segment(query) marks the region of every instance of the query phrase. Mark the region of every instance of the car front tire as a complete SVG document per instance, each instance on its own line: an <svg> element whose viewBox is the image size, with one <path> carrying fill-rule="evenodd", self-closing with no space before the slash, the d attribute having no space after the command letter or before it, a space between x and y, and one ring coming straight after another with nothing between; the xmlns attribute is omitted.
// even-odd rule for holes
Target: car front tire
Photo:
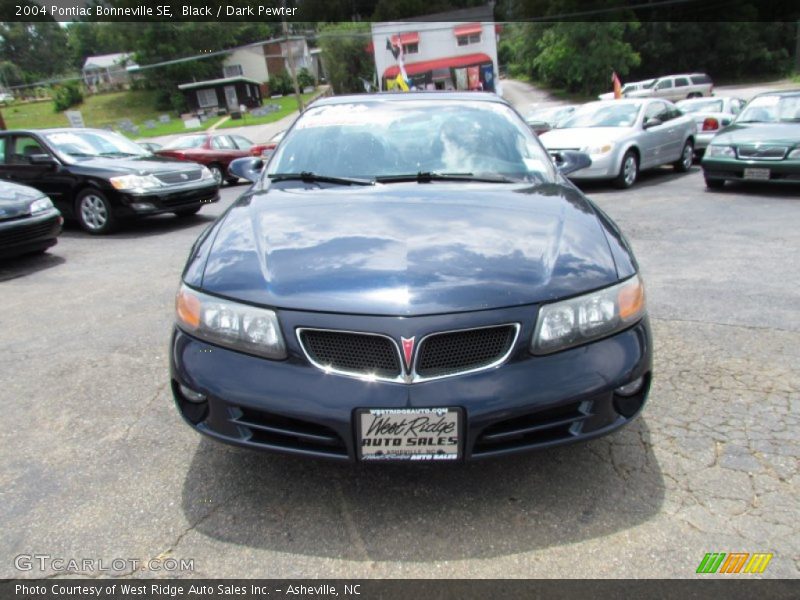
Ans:
<svg viewBox="0 0 800 600"><path fill-rule="evenodd" d="M208 168L211 172L214 179L218 186L222 186L224 178L224 175L221 167L217 164L213 164L208 166Z"/></svg>
<svg viewBox="0 0 800 600"><path fill-rule="evenodd" d="M638 177L638 169L639 165L637 155L634 151L630 150L625 153L622 161L618 175L613 181L613 184L620 189L625 189L629 188L634 184Z"/></svg>
<svg viewBox="0 0 800 600"><path fill-rule="evenodd" d="M81 192L76 199L76 213L79 224L87 232L94 235L103 235L111 233L117 226L118 220L108 199L101 191L93 189L89 189Z"/></svg>
<svg viewBox="0 0 800 600"><path fill-rule="evenodd" d="M705 184L707 188L714 190L720 190L724 188L725 184L725 179L714 179L705 177Z"/></svg>
<svg viewBox="0 0 800 600"><path fill-rule="evenodd" d="M681 153L681 157L673 165L676 172L683 173L688 172L692 165L694 157L694 147L691 140L687 140Z"/></svg>
<svg viewBox="0 0 800 600"><path fill-rule="evenodd" d="M178 217L189 217L194 215L198 213L201 207L197 205L197 207L190 208L174 211L174 214Z"/></svg>

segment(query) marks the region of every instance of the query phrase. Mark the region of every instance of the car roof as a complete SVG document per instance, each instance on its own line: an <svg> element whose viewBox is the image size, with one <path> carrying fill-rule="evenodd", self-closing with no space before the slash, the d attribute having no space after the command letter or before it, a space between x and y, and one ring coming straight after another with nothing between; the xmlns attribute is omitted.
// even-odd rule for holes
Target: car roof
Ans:
<svg viewBox="0 0 800 600"><path fill-rule="evenodd" d="M779 90L764 92L758 94L754 97L766 96L775 95L785 97L795 96L800 95L800 89L794 89L792 90Z"/></svg>
<svg viewBox="0 0 800 600"><path fill-rule="evenodd" d="M93 132L116 133L116 132L98 128L82 128L63 127L59 128L40 128L17 129L2 131L1 134L40 134L76 132L89 131Z"/></svg>

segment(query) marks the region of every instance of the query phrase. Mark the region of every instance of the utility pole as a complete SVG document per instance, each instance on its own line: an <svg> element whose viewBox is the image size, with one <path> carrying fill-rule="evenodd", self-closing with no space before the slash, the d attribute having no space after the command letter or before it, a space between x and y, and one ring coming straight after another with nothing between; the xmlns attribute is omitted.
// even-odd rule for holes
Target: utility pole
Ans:
<svg viewBox="0 0 800 600"><path fill-rule="evenodd" d="M284 17L282 21L283 32L287 50L288 61L289 69L295 93L298 109L301 114L304 110L304 108L297 79L293 57L292 45L289 39L288 25ZM285 10L286 4L286 0L283 3Z"/></svg>

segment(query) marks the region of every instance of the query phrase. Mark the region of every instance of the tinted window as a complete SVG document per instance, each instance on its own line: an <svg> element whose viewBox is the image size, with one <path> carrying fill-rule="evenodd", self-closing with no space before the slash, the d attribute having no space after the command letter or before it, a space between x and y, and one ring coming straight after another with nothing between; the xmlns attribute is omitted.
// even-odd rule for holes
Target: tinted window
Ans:
<svg viewBox="0 0 800 600"><path fill-rule="evenodd" d="M682 87L690 85L689 84L689 80L684 77L680 77L675 79L675 86L678 87Z"/></svg>
<svg viewBox="0 0 800 600"><path fill-rule="evenodd" d="M42 154L50 154L41 144L38 140L30 136L21 135L14 138L8 149L8 163L13 164L30 164L30 156Z"/></svg>
<svg viewBox="0 0 800 600"><path fill-rule="evenodd" d="M656 89L660 90L663 89L668 89L673 87L673 83L671 79L667 79L663 80L660 80L656 85Z"/></svg>
<svg viewBox="0 0 800 600"><path fill-rule="evenodd" d="M706 84L711 83L711 78L706 75L703 74L701 75L692 76L691 79L694 84Z"/></svg>
<svg viewBox="0 0 800 600"><path fill-rule="evenodd" d="M232 140L227 136L215 136L212 139L211 147L215 149L235 149L235 146Z"/></svg>
<svg viewBox="0 0 800 600"><path fill-rule="evenodd" d="M645 111L645 120L652 118L657 118L663 121L668 120L668 109L666 104L662 102L653 102L648 105Z"/></svg>
<svg viewBox="0 0 800 600"><path fill-rule="evenodd" d="M528 127L510 107L500 103L480 101L416 100L353 102L313 106L303 113L281 143L269 164L269 174L311 172L321 175L371 178L385 176L414 174L427 171L447 173L494 175L528 181L553 181L554 173L551 160Z"/></svg>
<svg viewBox="0 0 800 600"><path fill-rule="evenodd" d="M254 145L249 140L241 136L237 136L233 135L235 136L230 136L233 140L238 148L242 150L248 150Z"/></svg>

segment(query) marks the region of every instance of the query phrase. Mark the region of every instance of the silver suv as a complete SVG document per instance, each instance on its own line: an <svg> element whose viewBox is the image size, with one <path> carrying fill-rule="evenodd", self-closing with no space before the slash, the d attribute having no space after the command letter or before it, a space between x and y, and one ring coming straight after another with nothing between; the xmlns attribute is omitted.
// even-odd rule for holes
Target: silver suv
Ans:
<svg viewBox="0 0 800 600"><path fill-rule="evenodd" d="M670 75L657 78L641 89L625 93L626 97L633 98L654 97L677 101L682 99L706 96L711 96L713 91L713 82L708 75L701 73Z"/></svg>

